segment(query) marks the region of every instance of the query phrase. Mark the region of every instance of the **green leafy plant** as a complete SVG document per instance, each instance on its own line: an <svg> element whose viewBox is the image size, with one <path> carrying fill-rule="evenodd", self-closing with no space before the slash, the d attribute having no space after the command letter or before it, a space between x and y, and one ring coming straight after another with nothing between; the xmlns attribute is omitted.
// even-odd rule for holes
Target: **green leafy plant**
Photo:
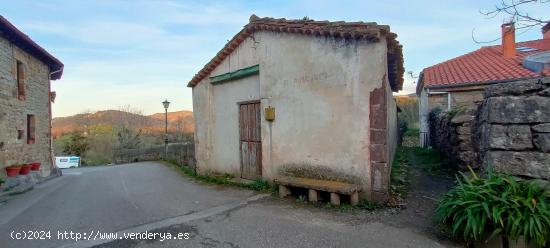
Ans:
<svg viewBox="0 0 550 248"><path fill-rule="evenodd" d="M299 195L297 199L296 200L297 202L304 203L304 204L307 203L307 197L303 195Z"/></svg>
<svg viewBox="0 0 550 248"><path fill-rule="evenodd" d="M371 211L378 209L383 207L383 205L377 204L379 203L369 201L365 199L363 200L361 200L355 207L359 209L363 209Z"/></svg>
<svg viewBox="0 0 550 248"><path fill-rule="evenodd" d="M269 191L271 187L268 181L265 180L261 178L255 179L252 183L248 184L248 187L253 190L260 191Z"/></svg>
<svg viewBox="0 0 550 248"><path fill-rule="evenodd" d="M547 240L550 235L550 199L548 194L541 185L531 181L520 181L514 177L494 174L490 168L487 178L479 178L470 167L471 177L461 173L461 177L457 177L458 185L445 194L436 211L438 219L449 228L454 236L462 238L466 242L489 240L499 235L505 236L512 240L518 240L521 236L528 242L533 242L541 246L548 244Z"/></svg>
<svg viewBox="0 0 550 248"><path fill-rule="evenodd" d="M460 106L455 106L450 109L452 110L449 110L448 115L451 119L452 118L464 110L464 107Z"/></svg>

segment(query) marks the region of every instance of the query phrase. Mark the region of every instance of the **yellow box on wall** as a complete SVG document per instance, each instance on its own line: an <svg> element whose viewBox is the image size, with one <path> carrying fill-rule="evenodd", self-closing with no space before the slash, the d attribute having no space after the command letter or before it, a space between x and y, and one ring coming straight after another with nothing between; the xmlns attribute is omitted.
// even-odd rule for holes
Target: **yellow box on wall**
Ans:
<svg viewBox="0 0 550 248"><path fill-rule="evenodd" d="M268 121L274 121L275 119L275 108L270 106L266 108L265 109L265 119Z"/></svg>

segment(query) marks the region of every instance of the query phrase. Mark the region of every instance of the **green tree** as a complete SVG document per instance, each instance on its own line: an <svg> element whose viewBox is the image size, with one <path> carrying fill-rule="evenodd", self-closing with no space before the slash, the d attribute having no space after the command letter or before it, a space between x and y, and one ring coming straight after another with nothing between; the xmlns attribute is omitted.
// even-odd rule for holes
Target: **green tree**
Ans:
<svg viewBox="0 0 550 248"><path fill-rule="evenodd" d="M64 145L63 149L64 153L70 155L81 156L88 150L89 146L86 137L80 134L72 134L65 144Z"/></svg>

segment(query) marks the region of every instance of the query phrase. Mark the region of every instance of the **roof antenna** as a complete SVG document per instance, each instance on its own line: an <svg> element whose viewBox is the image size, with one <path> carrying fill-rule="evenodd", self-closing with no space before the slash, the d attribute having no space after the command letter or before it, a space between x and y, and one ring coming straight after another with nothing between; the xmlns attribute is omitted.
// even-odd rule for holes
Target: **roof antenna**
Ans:
<svg viewBox="0 0 550 248"><path fill-rule="evenodd" d="M408 71L407 74L408 74L410 78L415 79L419 78L417 77L419 76L415 76L413 72L414 71Z"/></svg>

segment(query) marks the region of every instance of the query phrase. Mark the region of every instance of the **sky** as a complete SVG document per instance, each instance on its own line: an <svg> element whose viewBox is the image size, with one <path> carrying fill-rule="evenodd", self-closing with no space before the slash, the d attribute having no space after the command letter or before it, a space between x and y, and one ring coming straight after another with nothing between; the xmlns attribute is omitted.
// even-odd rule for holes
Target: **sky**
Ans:
<svg viewBox="0 0 550 248"><path fill-rule="evenodd" d="M1 1L0 13L35 41L63 62L65 66L63 78L52 82L52 89L58 93L53 109L54 118L85 112L110 109L118 109L129 106L146 114L151 114L164 111L161 102L167 99L171 102L169 111L192 110L192 90L186 87L187 83L248 21L251 14L266 17L300 19L306 16L315 20L376 22L380 24L390 25L391 31L397 33L399 42L404 46L405 71L412 71L416 77L424 68L477 49L482 45L473 41L472 36L481 41L489 41L500 37L500 26L506 19L505 15L491 18L481 15L480 11L490 10L501 0L460 0L374 1L370 0L348 1L323 1L319 0L289 1L284 0L270 1L243 0L239 1L168 1L157 0L110 1L95 0L81 1L67 0ZM539 27L528 30L517 31L516 41L540 39L542 35ZM523 8L532 15L548 18L550 3L544 7L536 6ZM415 92L415 80L406 74L403 94ZM498 40L484 45L499 44Z"/></svg>

